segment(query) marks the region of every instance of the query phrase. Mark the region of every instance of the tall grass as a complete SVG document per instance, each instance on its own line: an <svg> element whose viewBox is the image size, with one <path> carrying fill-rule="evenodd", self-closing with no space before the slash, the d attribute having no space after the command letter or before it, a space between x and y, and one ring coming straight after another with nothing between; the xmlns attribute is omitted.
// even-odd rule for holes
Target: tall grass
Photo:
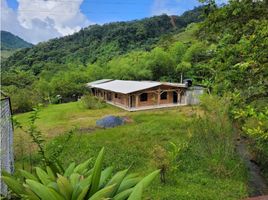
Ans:
<svg viewBox="0 0 268 200"><path fill-rule="evenodd" d="M239 158L235 150L235 142L236 136L233 127L231 119L229 117L229 110L230 102L228 98L205 95L201 100L201 107L204 112L200 115L194 117L192 124L189 130L189 133L192 137L189 146L192 156L199 160L200 165L207 165L207 171L217 177L222 178L230 177L236 175L241 176L236 172L240 171L244 173L242 161Z"/></svg>

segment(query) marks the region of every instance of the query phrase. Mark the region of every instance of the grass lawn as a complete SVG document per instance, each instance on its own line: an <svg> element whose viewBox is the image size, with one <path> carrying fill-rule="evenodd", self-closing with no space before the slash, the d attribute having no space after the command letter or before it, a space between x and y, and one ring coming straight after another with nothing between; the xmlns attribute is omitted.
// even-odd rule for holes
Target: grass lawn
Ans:
<svg viewBox="0 0 268 200"><path fill-rule="evenodd" d="M194 199L198 200L233 199L241 199L247 196L248 191L246 186L247 178L246 170L234 151L233 137L232 130L229 123L223 120L219 124L212 120L204 119L195 116L195 113L200 112L200 108L182 107L166 110L156 110L131 113L110 106L96 110L87 110L83 108L79 102L56 105L52 105L45 108L40 112L40 119L37 120L37 126L48 137L47 149L49 154L56 147L60 145L64 147L59 159L66 165L73 161L79 162L91 157L95 157L103 145L106 151L105 156L105 165L112 165L116 169L124 169L131 166L131 171L146 174L158 168L166 168L166 182L164 183L157 179L148 189L144 195L144 199L156 199L177 200L182 199L189 200ZM94 127L96 120L108 114L127 116L134 121L119 127L107 129L97 129L93 131L82 131L76 130L69 141L64 143L67 134L60 134L67 131L73 127L78 127L86 130ZM26 135L20 131L16 129L15 134L16 153L18 166L21 161L19 144L23 141L27 145L29 141ZM26 125L30 113L15 115L16 120ZM171 142L175 143L177 151L173 150Z"/></svg>

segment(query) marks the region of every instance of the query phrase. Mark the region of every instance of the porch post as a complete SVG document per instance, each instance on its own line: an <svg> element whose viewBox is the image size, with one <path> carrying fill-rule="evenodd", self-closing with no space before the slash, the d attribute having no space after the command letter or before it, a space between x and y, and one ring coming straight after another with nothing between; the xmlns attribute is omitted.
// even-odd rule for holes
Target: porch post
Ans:
<svg viewBox="0 0 268 200"><path fill-rule="evenodd" d="M181 100L180 96L181 94L180 90L175 91L177 92L177 101L180 105L181 104Z"/></svg>
<svg viewBox="0 0 268 200"><path fill-rule="evenodd" d="M160 103L161 92L159 88L157 94L157 105L161 104Z"/></svg>
<svg viewBox="0 0 268 200"><path fill-rule="evenodd" d="M138 108L139 96L138 94L135 94L136 101L135 102L135 107Z"/></svg>

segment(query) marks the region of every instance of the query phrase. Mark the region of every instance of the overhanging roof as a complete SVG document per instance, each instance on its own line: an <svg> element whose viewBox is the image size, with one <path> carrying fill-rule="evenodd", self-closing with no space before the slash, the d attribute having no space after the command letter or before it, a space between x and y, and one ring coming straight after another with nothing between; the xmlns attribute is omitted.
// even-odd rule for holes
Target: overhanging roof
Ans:
<svg viewBox="0 0 268 200"><path fill-rule="evenodd" d="M110 80L105 82L99 83L99 81L91 82L86 85L92 88L96 88L111 91L124 94L127 94L143 90L151 88L162 85L165 85L177 87L186 87L185 84L171 83L165 83L150 81L135 81L121 80L117 80L103 79L106 80Z"/></svg>
<svg viewBox="0 0 268 200"><path fill-rule="evenodd" d="M140 81L133 81L113 80L115 81L110 81L105 83L93 85L91 87L100 89L107 90L119 93L127 94L138 91L154 87L161 85L162 84L158 82Z"/></svg>
<svg viewBox="0 0 268 200"><path fill-rule="evenodd" d="M93 87L91 86L95 85L107 82L112 81L112 79L102 79L100 80L99 80L87 83L86 85L89 87Z"/></svg>

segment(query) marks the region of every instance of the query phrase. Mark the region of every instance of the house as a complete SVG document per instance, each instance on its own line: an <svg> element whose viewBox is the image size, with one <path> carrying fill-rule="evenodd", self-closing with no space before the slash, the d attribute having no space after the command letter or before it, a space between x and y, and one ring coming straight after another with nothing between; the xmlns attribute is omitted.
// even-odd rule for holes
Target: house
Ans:
<svg viewBox="0 0 268 200"><path fill-rule="evenodd" d="M133 111L149 109L158 108L179 106L182 105L186 105L186 94L187 86L186 84L172 83L149 81L138 81L118 80L104 79L88 83L87 86L91 90L93 95L102 99L108 103L122 108L129 111Z"/></svg>

